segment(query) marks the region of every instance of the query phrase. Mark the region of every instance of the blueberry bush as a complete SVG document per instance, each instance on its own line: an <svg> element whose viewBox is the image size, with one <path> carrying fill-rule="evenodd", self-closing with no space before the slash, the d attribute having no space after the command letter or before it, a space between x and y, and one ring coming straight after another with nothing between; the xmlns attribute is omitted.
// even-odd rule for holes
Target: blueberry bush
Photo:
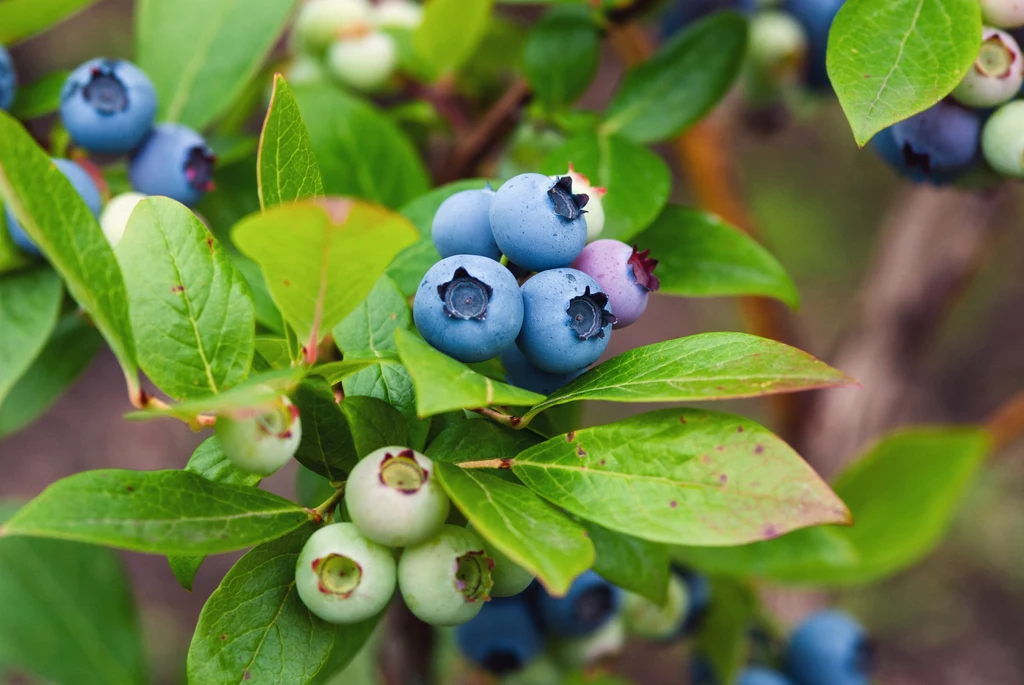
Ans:
<svg viewBox="0 0 1024 685"><path fill-rule="evenodd" d="M707 408L709 402L857 386L849 375L787 344L748 333L707 332L605 355L617 330L642 321L650 296L754 298L799 308L797 289L781 264L753 238L714 213L675 202L673 174L662 153L724 100L740 96L752 114L795 108L808 99L837 96L856 139L913 181L986 187L1024 174L1020 2L995 0L567 1L488 0L136 0L133 60L97 58L23 84L7 50L0 53L0 189L6 225L0 232L0 438L21 430L49 408L104 345L118 358L131 406L124 421L174 421L209 436L173 470L94 470L59 479L30 501L0 506L0 667L71 685L150 680L132 596L114 549L164 556L185 593L207 556L246 550L205 603L184 665L188 683L319 684L336 676L377 640L405 640L382 616L404 611L438 628L466 664L512 683L621 682L593 670L631 637L660 643L686 638L693 646L692 683L864 685L870 681L870 643L856 619L835 611L819 611L786 637L759 597L761 583L835 588L877 581L915 564L937 544L992 444L983 428L920 428L887 436L828 484L786 441L751 419ZM11 45L42 32L92 2L0 1L0 42ZM579 407L585 401L663 405L602 426L584 424ZM270 493L259 483L292 461L298 462L295 498ZM617 49L631 67L617 80L599 70L604 49ZM599 112L577 104L596 80L613 89ZM454 677L437 664L434 682Z"/></svg>

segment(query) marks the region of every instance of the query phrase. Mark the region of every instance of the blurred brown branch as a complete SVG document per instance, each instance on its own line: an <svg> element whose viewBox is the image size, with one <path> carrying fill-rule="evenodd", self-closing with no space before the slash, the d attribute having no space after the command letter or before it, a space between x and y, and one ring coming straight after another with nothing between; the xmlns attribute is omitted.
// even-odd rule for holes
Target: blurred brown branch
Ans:
<svg viewBox="0 0 1024 685"><path fill-rule="evenodd" d="M993 451L997 452L1013 444L1024 437L1024 391L1020 391L996 410L985 423L986 428L992 437L993 445Z"/></svg>

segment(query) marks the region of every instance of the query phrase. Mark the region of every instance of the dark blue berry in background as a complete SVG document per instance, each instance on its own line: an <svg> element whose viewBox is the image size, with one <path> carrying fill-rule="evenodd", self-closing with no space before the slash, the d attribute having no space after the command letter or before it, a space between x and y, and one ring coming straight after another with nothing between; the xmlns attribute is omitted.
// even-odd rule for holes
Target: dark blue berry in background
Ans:
<svg viewBox="0 0 1024 685"><path fill-rule="evenodd" d="M698 628L711 603L712 597L711 581L707 576L687 569L674 569L681 577L686 587L689 599L689 610L681 628L681 634L690 634Z"/></svg>
<svg viewBox="0 0 1024 685"><path fill-rule="evenodd" d="M737 680L736 685L792 685L791 681L781 674L773 670L763 667L757 666L753 666L745 669L741 672Z"/></svg>
<svg viewBox="0 0 1024 685"><path fill-rule="evenodd" d="M466 254L483 256L498 261L501 255L493 236L490 223L490 209L495 193L489 188L462 191L453 195L445 200L438 209L433 218L431 236L438 253L443 257Z"/></svg>
<svg viewBox="0 0 1024 685"><path fill-rule="evenodd" d="M588 570L574 581L567 594L560 598L552 597L541 589L535 595L536 607L545 631L558 637L584 637L593 633L610 621L617 613L621 604L622 592L619 588L602 578L592 570Z"/></svg>
<svg viewBox="0 0 1024 685"><path fill-rule="evenodd" d="M125 154L137 148L153 126L157 109L157 99L154 87L148 76L135 65L127 61L98 58L86 62L70 74L62 89L60 111L64 125L77 145L92 152L106 154Z"/></svg>
<svg viewBox="0 0 1024 685"><path fill-rule="evenodd" d="M90 176L80 165L68 159L54 158L53 163L69 181L82 198L94 216L98 218L102 203L101 193ZM29 237L11 212L9 207L5 207L5 215L8 231L12 239L19 248L28 253L39 256L41 251ZM68 226L69 231L76 227Z"/></svg>
<svg viewBox="0 0 1024 685"><path fill-rule="evenodd" d="M5 110L9 110L14 101L17 91L17 82L16 75L9 52L0 44L0 109Z"/></svg>
<svg viewBox="0 0 1024 685"><path fill-rule="evenodd" d="M826 68L826 57L829 33L834 19L846 0L783 0L782 9L793 15L806 31L809 41L807 85L814 90L831 90Z"/></svg>
<svg viewBox="0 0 1024 685"><path fill-rule="evenodd" d="M544 639L523 595L514 597L492 599L485 604L478 615L456 629L456 641L461 652L470 660L492 675L501 676L520 671L544 650Z"/></svg>
<svg viewBox="0 0 1024 685"><path fill-rule="evenodd" d="M710 14L719 11L736 11L751 13L757 9L757 0L674 0L662 14L660 28L662 36L667 37L672 35Z"/></svg>
<svg viewBox="0 0 1024 685"><path fill-rule="evenodd" d="M979 158L981 133L983 120L982 114L949 101L942 101L929 109L894 125L883 134L891 136L890 142L883 135L876 147L882 156L901 173L911 178L923 179L938 183L954 178L970 170Z"/></svg>
<svg viewBox="0 0 1024 685"><path fill-rule="evenodd" d="M550 395L583 373L586 369L580 369L569 373L555 374L541 370L531 363L522 353L515 344L502 351L500 357L506 372L506 382L514 386L544 395Z"/></svg>
<svg viewBox="0 0 1024 685"><path fill-rule="evenodd" d="M865 631L858 622L843 612L835 611L823 611L812 615L799 625L790 638L785 655L785 670L796 685L869 685L872 662L872 649Z"/></svg>
<svg viewBox="0 0 1024 685"><path fill-rule="evenodd" d="M132 158L129 169L129 177L134 189L142 194L166 196L188 206L193 206L199 202L208 190L212 189L215 158L213 153L202 136L184 125L166 123L155 126Z"/></svg>

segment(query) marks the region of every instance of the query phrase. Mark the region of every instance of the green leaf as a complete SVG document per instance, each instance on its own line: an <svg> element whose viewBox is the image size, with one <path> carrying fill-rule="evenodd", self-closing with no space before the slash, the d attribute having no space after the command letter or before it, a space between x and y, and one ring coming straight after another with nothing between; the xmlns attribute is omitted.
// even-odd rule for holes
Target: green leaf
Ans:
<svg viewBox="0 0 1024 685"><path fill-rule="evenodd" d="M301 464L312 471L327 478L332 484L339 485L344 481L358 459L351 430L340 409L330 385L321 378L312 375L301 383L291 397L299 411L302 424L301 440L294 458Z"/></svg>
<svg viewBox="0 0 1024 685"><path fill-rule="evenodd" d="M127 288L139 362L144 372L163 392L176 399L206 396L237 385L248 375L254 352L255 320L250 290L246 280L205 226L188 208L169 198L153 197L141 201L131 215L127 229L116 250Z"/></svg>
<svg viewBox="0 0 1024 685"><path fill-rule="evenodd" d="M364 644L377 622L377 618L350 625L334 625L321 620L306 609L295 588L295 566L303 545L315 528L309 524L284 537L256 547L235 564L205 604L189 649L187 667L189 682L207 685L262 685L319 683L345 666Z"/></svg>
<svg viewBox="0 0 1024 685"><path fill-rule="evenodd" d="M51 264L63 278L70 294L89 314L119 360L131 391L138 387L136 358L124 281L113 252L91 212L71 184L18 122L5 113L0 112L0 195L30 237L43 250Z"/></svg>
<svg viewBox="0 0 1024 685"><path fill-rule="evenodd" d="M434 461L458 464L462 462L499 459L508 461L521 452L540 443L541 439L535 434L529 431L516 431L499 425L489 420L481 418L477 420L466 420L458 422L442 431L430 444L425 454Z"/></svg>
<svg viewBox="0 0 1024 685"><path fill-rule="evenodd" d="M60 104L60 93L70 72L64 71L56 71L48 74L30 84L19 86L16 97L10 111L13 116L20 120L27 120L43 116L58 111Z"/></svg>
<svg viewBox="0 0 1024 685"><path fill-rule="evenodd" d="M417 413L422 417L433 415L456 409L487 407L494 405L530 405L543 399L542 395L501 383L473 371L465 365L433 349L430 345L410 332L402 329L396 331L395 338L400 356L415 385Z"/></svg>
<svg viewBox="0 0 1024 685"><path fill-rule="evenodd" d="M37 0L4 0L0 5L0 44L10 46L45 30L96 2L96 0L48 0L44 4Z"/></svg>
<svg viewBox="0 0 1024 685"><path fill-rule="evenodd" d="M262 0L256 3L233 0L139 0L136 9L136 53L138 65L148 74L155 85L160 106L157 120L180 122L197 129L202 129L223 115L244 92L282 33L297 0Z"/></svg>
<svg viewBox="0 0 1024 685"><path fill-rule="evenodd" d="M336 493L336 488L324 477L306 468L299 468L296 477L296 496L299 503L306 507L313 508L321 504Z"/></svg>
<svg viewBox="0 0 1024 685"><path fill-rule="evenodd" d="M249 487L211 482L196 474L182 471L136 471L108 469L83 472L57 481L17 512L0 530L0 536L29 536L65 539L149 553L176 555L214 554L236 550L276 538L298 527L309 518L306 510L275 495Z"/></svg>
<svg viewBox="0 0 1024 685"><path fill-rule="evenodd" d="M409 305L405 297L394 282L386 276L381 276L365 300L358 305L355 310L337 325L333 331L334 340L344 354L347 361L360 358L390 356L395 352L394 331L399 328L408 329L412 326L412 317Z"/></svg>
<svg viewBox="0 0 1024 685"><path fill-rule="evenodd" d="M412 379L406 369L397 360L381 357L377 363L342 380L342 386L346 397L363 396L377 398L395 407L406 419L410 447L420 450L424 446L429 428L429 422L420 420L417 414L416 397Z"/></svg>
<svg viewBox="0 0 1024 685"><path fill-rule="evenodd" d="M858 145L864 146L875 133L934 105L951 92L971 68L979 54L982 32L981 12L978 0L859 0L847 3L841 8L832 26L827 53L827 71L841 105L849 120Z"/></svg>
<svg viewBox="0 0 1024 685"><path fill-rule="evenodd" d="M798 528L829 523L849 523L851 517L844 504L789 446L758 424L738 416L688 409L667 409L635 416L616 423L572 432L551 439L518 455L513 461L513 471L529 488L575 515L623 533L655 542L708 546L731 545L772 538Z"/></svg>
<svg viewBox="0 0 1024 685"><path fill-rule="evenodd" d="M34 674L49 682L82 685L140 685L148 681L140 627L129 579L117 554L99 547L63 541L23 538L0 538L0 643L0 662Z"/></svg>
<svg viewBox="0 0 1024 685"><path fill-rule="evenodd" d="M600 199L606 218L601 237L627 241L654 221L668 200L672 184L670 170L662 158L648 149L619 136L588 131L580 133L550 153L543 164L548 174L565 174L570 165L578 172L586 176L592 185L605 188L608 192ZM658 275L667 270L662 267L658 271ZM640 244L641 249L646 249L646 244Z"/></svg>
<svg viewBox="0 0 1024 685"><path fill-rule="evenodd" d="M523 71L537 97L547 105L555 108L572 103L585 92L596 74L600 60L601 36L590 9L584 6L563 6L553 8L533 27L525 43L523 54Z"/></svg>
<svg viewBox="0 0 1024 685"><path fill-rule="evenodd" d="M257 354L262 357L272 369L280 369L287 368L292 362L291 356L286 339L273 336L263 336L257 335L255 339L255 349ZM317 367L318 374L323 367Z"/></svg>
<svg viewBox="0 0 1024 685"><path fill-rule="evenodd" d="M32 364L10 390L6 399L0 407L0 439L22 429L47 410L86 368L102 345L103 340L96 328L77 315L71 313L58 323L53 335Z"/></svg>
<svg viewBox="0 0 1024 685"><path fill-rule="evenodd" d="M388 117L370 104L333 86L325 85L297 88L294 92L305 120L315 156L319 163L326 194L360 197L391 208L398 208L424 192L429 188L428 174L415 148L401 129Z"/></svg>
<svg viewBox="0 0 1024 685"><path fill-rule="evenodd" d="M436 78L455 71L469 59L485 32L491 13L491 0L430 0L426 6L422 22L413 35L413 45L424 69Z"/></svg>
<svg viewBox="0 0 1024 685"><path fill-rule="evenodd" d="M400 215L363 202L334 199L281 206L243 220L232 231L233 240L242 252L259 263L266 278L270 293L285 319L306 346L315 345L370 293L377 279L398 252L416 240L415 229Z"/></svg>
<svg viewBox="0 0 1024 685"><path fill-rule="evenodd" d="M623 402L688 402L752 397L849 385L855 381L806 353L778 342L746 334L722 332L695 335L633 349L597 366L566 385L528 411L527 419L552 406L580 400L599 400Z"/></svg>
<svg viewBox="0 0 1024 685"><path fill-rule="evenodd" d="M552 595L561 596L567 592L573 580L590 567L594 560L594 547L583 528L550 506L526 488L489 474L463 469L447 463L436 463L435 470L445 490L459 509L487 541L517 564L534 574Z"/></svg>
<svg viewBox="0 0 1024 685"><path fill-rule="evenodd" d="M616 132L638 143L658 142L674 136L701 118L725 95L739 74L744 60L748 29L743 16L728 12L717 12L682 32L661 48L652 58L629 71L606 112L605 132Z"/></svg>
<svg viewBox="0 0 1024 685"><path fill-rule="evenodd" d="M398 357L384 357L380 358L364 359L347 359L336 362L331 362L315 367L315 373L327 380L329 384L333 385L359 373L364 370L390 363L395 363Z"/></svg>
<svg viewBox="0 0 1024 685"><path fill-rule="evenodd" d="M0 328L0 407L16 382L30 367L32 363L41 352L56 324L63 295L61 280L51 269L40 267L30 270L22 271L0 278L0 321L4 322Z"/></svg>
<svg viewBox="0 0 1024 685"><path fill-rule="evenodd" d="M596 550L594 569L598 574L620 587L641 595L660 605L666 602L670 575L670 555L666 546L610 530L590 521L584 521L583 525Z"/></svg>
<svg viewBox="0 0 1024 685"><path fill-rule="evenodd" d="M633 239L640 249L651 249L651 254L659 263L655 273L661 282L659 293L692 297L709 297L755 295L775 298L795 309L799 307L800 299L795 285L780 263L763 247L749 236L712 214L669 204L651 227Z"/></svg>
<svg viewBox="0 0 1024 685"><path fill-rule="evenodd" d="M260 140L258 163L260 200L262 208L267 209L283 203L324 196L323 182L301 112L292 92L281 75L277 74L274 79L274 88Z"/></svg>
<svg viewBox="0 0 1024 685"><path fill-rule="evenodd" d="M347 420L355 447L355 454L360 458L380 448L390 446L404 446L408 444L409 436L404 417L393 407L387 403L376 398L364 396L351 396L345 398L340 406L341 412Z"/></svg>
<svg viewBox="0 0 1024 685"><path fill-rule="evenodd" d="M696 651L700 657L708 661L715 677L713 682L734 683L740 669L747 663L750 628L754 621L757 601L752 590L746 585L724 578L713 578L712 583L713 591L711 604L701 623L700 631L697 637Z"/></svg>

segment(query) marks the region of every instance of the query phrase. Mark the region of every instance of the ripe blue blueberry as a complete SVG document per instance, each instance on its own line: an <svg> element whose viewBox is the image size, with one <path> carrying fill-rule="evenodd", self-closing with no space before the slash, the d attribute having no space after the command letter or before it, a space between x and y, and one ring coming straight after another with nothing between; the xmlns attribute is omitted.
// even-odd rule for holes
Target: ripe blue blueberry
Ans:
<svg viewBox="0 0 1024 685"><path fill-rule="evenodd" d="M503 184L496 193L491 205L490 222L495 242L501 251L510 261L527 270L538 271L568 266L584 247L587 237L587 227L583 209L589 200L587 196L573 192L572 179L566 175L554 180L542 174L526 173L514 177Z"/></svg>
<svg viewBox="0 0 1024 685"><path fill-rule="evenodd" d="M1007 104L998 109L985 124L982 137L982 146L985 159L994 170L1006 176L1024 179L1024 100L1018 100Z"/></svg>
<svg viewBox="0 0 1024 685"><path fill-rule="evenodd" d="M461 191L446 199L438 209L433 218L431 236L438 253L445 258L461 254L476 255L489 258L496 261L500 259L501 253L494 240L490 223L490 209L495 193L489 186L485 188Z"/></svg>
<svg viewBox="0 0 1024 685"><path fill-rule="evenodd" d="M396 582L396 565L391 550L362 537L355 526L349 523L336 523L317 530L304 545L296 565L296 590L301 600L310 611L325 621L338 624L356 623L377 615L386 607L394 593Z"/></svg>
<svg viewBox="0 0 1024 685"><path fill-rule="evenodd" d="M493 599L482 608L479 614L456 629L456 641L462 653L470 660L487 672L496 676L501 676L520 671L541 654L544 648L544 640L525 599L520 597Z"/></svg>
<svg viewBox="0 0 1024 685"><path fill-rule="evenodd" d="M449 509L449 500L435 477L433 462L429 458L407 447L385 447L372 452L358 462L349 475L346 486L345 501L350 518L364 536L377 543L394 547L402 547L420 543L437 534L446 520Z"/></svg>
<svg viewBox="0 0 1024 685"><path fill-rule="evenodd" d="M414 302L414 318L418 331L429 344L448 355L463 362L479 362L493 358L514 341L522 326L524 309L519 286L509 270L496 261L476 255L457 255L441 260L429 270L419 285Z"/></svg>
<svg viewBox="0 0 1024 685"><path fill-rule="evenodd" d="M863 627L848 615L837 611L824 611L814 614L800 624L791 636L785 655L786 670L796 685L867 685L870 680L873 651Z"/></svg>
<svg viewBox="0 0 1024 685"><path fill-rule="evenodd" d="M52 158L54 165L71 183L95 217L99 217L102 201L100 192L92 178L81 166L71 160L59 158ZM5 214L8 231L15 244L24 251L37 256L41 255L41 251L29 237L15 217L9 206L5 206Z"/></svg>
<svg viewBox="0 0 1024 685"><path fill-rule="evenodd" d="M135 190L143 194L166 196L188 206L193 206L201 200L205 193L213 188L213 177L215 156L202 136L184 125L166 123L155 126L140 148L134 153L129 170L130 181Z"/></svg>
<svg viewBox="0 0 1024 685"><path fill-rule="evenodd" d="M593 633L613 619L617 614L622 601L622 590L606 580L593 571L589 570L575 579L568 592L564 597L553 597L542 590L537 594L536 601L537 610L545 630L552 635L567 637L582 637Z"/></svg>
<svg viewBox="0 0 1024 685"><path fill-rule="evenodd" d="M1017 41L1008 33L997 29L984 28L981 49L972 67L953 91L951 96L960 103L970 107L981 108L991 108L1009 101L1019 93L1024 82L1024 59Z"/></svg>
<svg viewBox="0 0 1024 685"><path fill-rule="evenodd" d="M752 666L744 669L739 676L736 685L792 685L790 681L783 675L773 670L767 668L756 666Z"/></svg>
<svg viewBox="0 0 1024 685"><path fill-rule="evenodd" d="M782 9L795 17L803 26L809 41L808 66L807 82L809 87L816 90L829 90L831 87L826 68L826 57L829 33L834 19L846 0L783 0Z"/></svg>
<svg viewBox="0 0 1024 685"><path fill-rule="evenodd" d="M710 606L712 598L712 589L710 580L706 575L689 570L677 568L675 570L684 582L688 599L688 611L680 631L680 635L690 634L699 627Z"/></svg>
<svg viewBox="0 0 1024 685"><path fill-rule="evenodd" d="M458 526L445 525L439 534L427 541L404 550L398 564L398 583L404 599L411 612L421 620L438 626L454 626L468 621L478 614L490 595L492 584L491 571L494 562L486 553L483 541L476 532Z"/></svg>
<svg viewBox="0 0 1024 685"><path fill-rule="evenodd" d="M609 305L607 296L593 278L575 269L561 268L539 273L528 280L521 288L524 308L523 325L516 342L523 355L533 364L548 373L568 374L592 364L605 350L610 339L612 326L616 320Z"/></svg>
<svg viewBox="0 0 1024 685"><path fill-rule="evenodd" d="M517 387L546 395L550 395L583 373L585 369L580 369L566 373L549 373L538 368L525 357L515 344L502 352L500 357L506 372L506 382Z"/></svg>
<svg viewBox="0 0 1024 685"><path fill-rule="evenodd" d="M894 165L897 170L911 177L938 181L954 178L969 170L978 158L982 121L979 113L948 101L943 101L928 109L891 127L891 144L883 141L879 145L885 159ZM892 153L893 145L898 155Z"/></svg>
<svg viewBox="0 0 1024 685"><path fill-rule="evenodd" d="M1001 28L1015 28L1024 26L1024 0L981 0L982 15L985 23L989 25Z"/></svg>
<svg viewBox="0 0 1024 685"><path fill-rule="evenodd" d="M746 13L751 13L757 9L758 4L757 0L675 0L664 13L662 17L660 27L662 35L666 37L672 35L696 21L716 11L740 11Z"/></svg>
<svg viewBox="0 0 1024 685"><path fill-rule="evenodd" d="M63 122L73 141L80 146L92 152L108 154L125 154L138 147L152 128L157 110L157 98L155 89L147 74L129 61L98 58L84 63L70 74L62 89L60 109Z"/></svg>
<svg viewBox="0 0 1024 685"><path fill-rule="evenodd" d="M673 638L679 635L689 611L689 599L685 583L680 576L673 574L670 579L666 601L662 606L643 596L630 592L624 592L622 614L625 627L627 632L642 639L659 641Z"/></svg>
<svg viewBox="0 0 1024 685"><path fill-rule="evenodd" d="M301 426L298 409L284 396L267 406L238 410L234 412L218 415L215 426L215 433L218 443L226 458L243 471L268 477L282 467L295 454L301 439Z"/></svg>
<svg viewBox="0 0 1024 685"><path fill-rule="evenodd" d="M658 261L649 257L649 249L641 252L636 247L613 239L604 239L588 244L573 263L572 267L587 274L597 281L602 291L607 294L610 306L617 320L613 328L623 328L635 322L646 308L650 293L657 290L660 285L659 280L653 273Z"/></svg>
<svg viewBox="0 0 1024 685"><path fill-rule="evenodd" d="M17 92L17 80L12 61L9 52L0 44L0 109L4 110L8 110L13 103Z"/></svg>

